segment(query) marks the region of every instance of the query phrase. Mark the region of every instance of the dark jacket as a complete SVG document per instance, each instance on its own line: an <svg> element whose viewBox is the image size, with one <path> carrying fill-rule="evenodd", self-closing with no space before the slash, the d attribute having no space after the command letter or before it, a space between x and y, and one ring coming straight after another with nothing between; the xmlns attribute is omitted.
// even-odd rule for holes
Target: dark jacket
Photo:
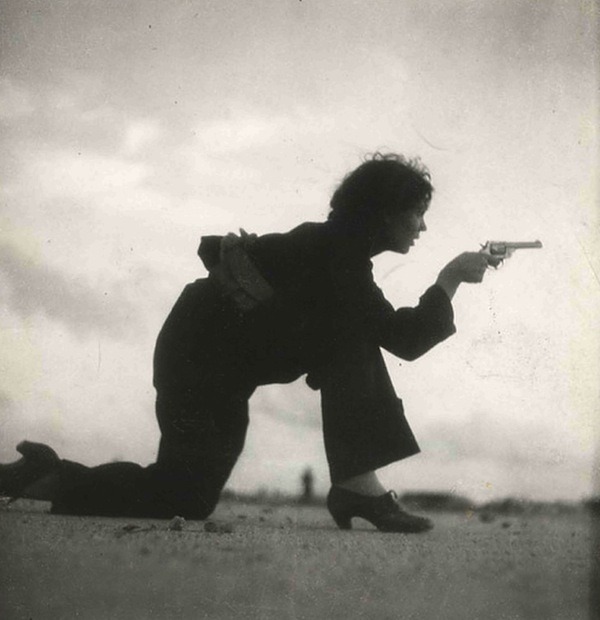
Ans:
<svg viewBox="0 0 600 620"><path fill-rule="evenodd" d="M331 222L319 223L304 223L289 232L262 235L248 245L248 253L260 272L276 292L273 299L240 318L246 333L243 340L257 370L260 383L280 382L289 369L290 380L309 371L308 385L319 387L319 369L332 362L340 345L350 339L365 339L406 360L414 360L455 332L452 307L447 295L439 286L433 285L424 293L417 307L394 309L374 282L368 248L364 240L341 229ZM198 253L210 273L218 263L221 237L203 237Z"/></svg>

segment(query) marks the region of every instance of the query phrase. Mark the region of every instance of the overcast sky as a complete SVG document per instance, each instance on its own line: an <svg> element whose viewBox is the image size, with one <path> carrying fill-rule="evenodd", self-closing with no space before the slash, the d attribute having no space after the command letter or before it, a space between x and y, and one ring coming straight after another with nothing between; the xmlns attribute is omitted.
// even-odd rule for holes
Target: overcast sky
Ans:
<svg viewBox="0 0 600 620"><path fill-rule="evenodd" d="M3 146L0 156L0 461L15 459L14 444L24 437L53 444L62 456L92 465L117 458L152 463L158 439L150 374L154 338L184 284L205 274L195 253L200 236L244 228L258 233L288 229L302 221L325 219L330 194L344 174L375 149L419 155L431 170L436 191L428 219L429 230L407 257L389 255L376 260L376 277L390 301L412 306L448 259L489 239L542 240L544 249L520 252L481 285L462 287L454 301L458 333L418 362L386 359L423 453L383 471L384 482L395 489L454 489L481 501L513 494L546 499L576 499L592 493L594 452L598 443L600 263L598 204L598 5L592 0L474 2L458 0L351 0L79 1L4 0L0 6L0 115ZM247 448L231 479L232 488L297 490L302 469L311 464L322 492L328 484L320 427L319 398L301 382L263 388L253 398Z"/></svg>

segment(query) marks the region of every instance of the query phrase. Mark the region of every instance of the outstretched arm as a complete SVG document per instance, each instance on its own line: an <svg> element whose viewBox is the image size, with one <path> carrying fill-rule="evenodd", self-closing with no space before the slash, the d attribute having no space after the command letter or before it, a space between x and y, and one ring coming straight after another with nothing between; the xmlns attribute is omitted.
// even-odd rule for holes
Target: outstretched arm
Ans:
<svg viewBox="0 0 600 620"><path fill-rule="evenodd" d="M450 336L455 333L454 316L449 296L441 286L436 284L430 287L421 297L418 306L399 308L380 326L380 345L396 356L409 361L416 359Z"/></svg>
<svg viewBox="0 0 600 620"><path fill-rule="evenodd" d="M346 259L332 265L332 273L336 297L339 301L338 326L340 336L358 330L370 333L379 345L398 357L411 361L416 359L456 332L451 300L461 282L481 282L487 266L486 258L475 252L467 252L458 256L442 269L436 283L423 294L417 306L413 307L394 309L374 282L370 265Z"/></svg>
<svg viewBox="0 0 600 620"><path fill-rule="evenodd" d="M387 325L381 346L403 359L414 360L451 335L456 331L453 321L453 310L450 302L462 282L477 283L482 281L488 265L486 257L478 252L464 252L451 261L441 271L434 286L430 287L421 298L418 306L414 308L403 308L396 310L394 317Z"/></svg>

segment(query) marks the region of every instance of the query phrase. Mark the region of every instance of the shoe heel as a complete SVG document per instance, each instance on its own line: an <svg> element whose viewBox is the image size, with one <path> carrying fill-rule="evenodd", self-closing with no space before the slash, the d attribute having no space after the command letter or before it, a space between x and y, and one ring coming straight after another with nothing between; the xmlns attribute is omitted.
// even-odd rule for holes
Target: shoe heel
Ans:
<svg viewBox="0 0 600 620"><path fill-rule="evenodd" d="M331 514L331 515L338 527L342 530L351 530L352 528L351 518L346 516Z"/></svg>

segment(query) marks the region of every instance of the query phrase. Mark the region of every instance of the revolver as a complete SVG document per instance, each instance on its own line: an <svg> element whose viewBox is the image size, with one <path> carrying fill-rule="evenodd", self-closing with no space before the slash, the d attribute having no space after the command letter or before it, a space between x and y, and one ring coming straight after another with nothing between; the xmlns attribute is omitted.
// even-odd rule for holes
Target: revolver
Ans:
<svg viewBox="0 0 600 620"><path fill-rule="evenodd" d="M530 242L517 242L495 241L488 241L484 244L482 244L480 252L486 256L489 265L495 269L501 265L505 259L510 257L516 249L531 249L542 248L542 243L538 240Z"/></svg>

